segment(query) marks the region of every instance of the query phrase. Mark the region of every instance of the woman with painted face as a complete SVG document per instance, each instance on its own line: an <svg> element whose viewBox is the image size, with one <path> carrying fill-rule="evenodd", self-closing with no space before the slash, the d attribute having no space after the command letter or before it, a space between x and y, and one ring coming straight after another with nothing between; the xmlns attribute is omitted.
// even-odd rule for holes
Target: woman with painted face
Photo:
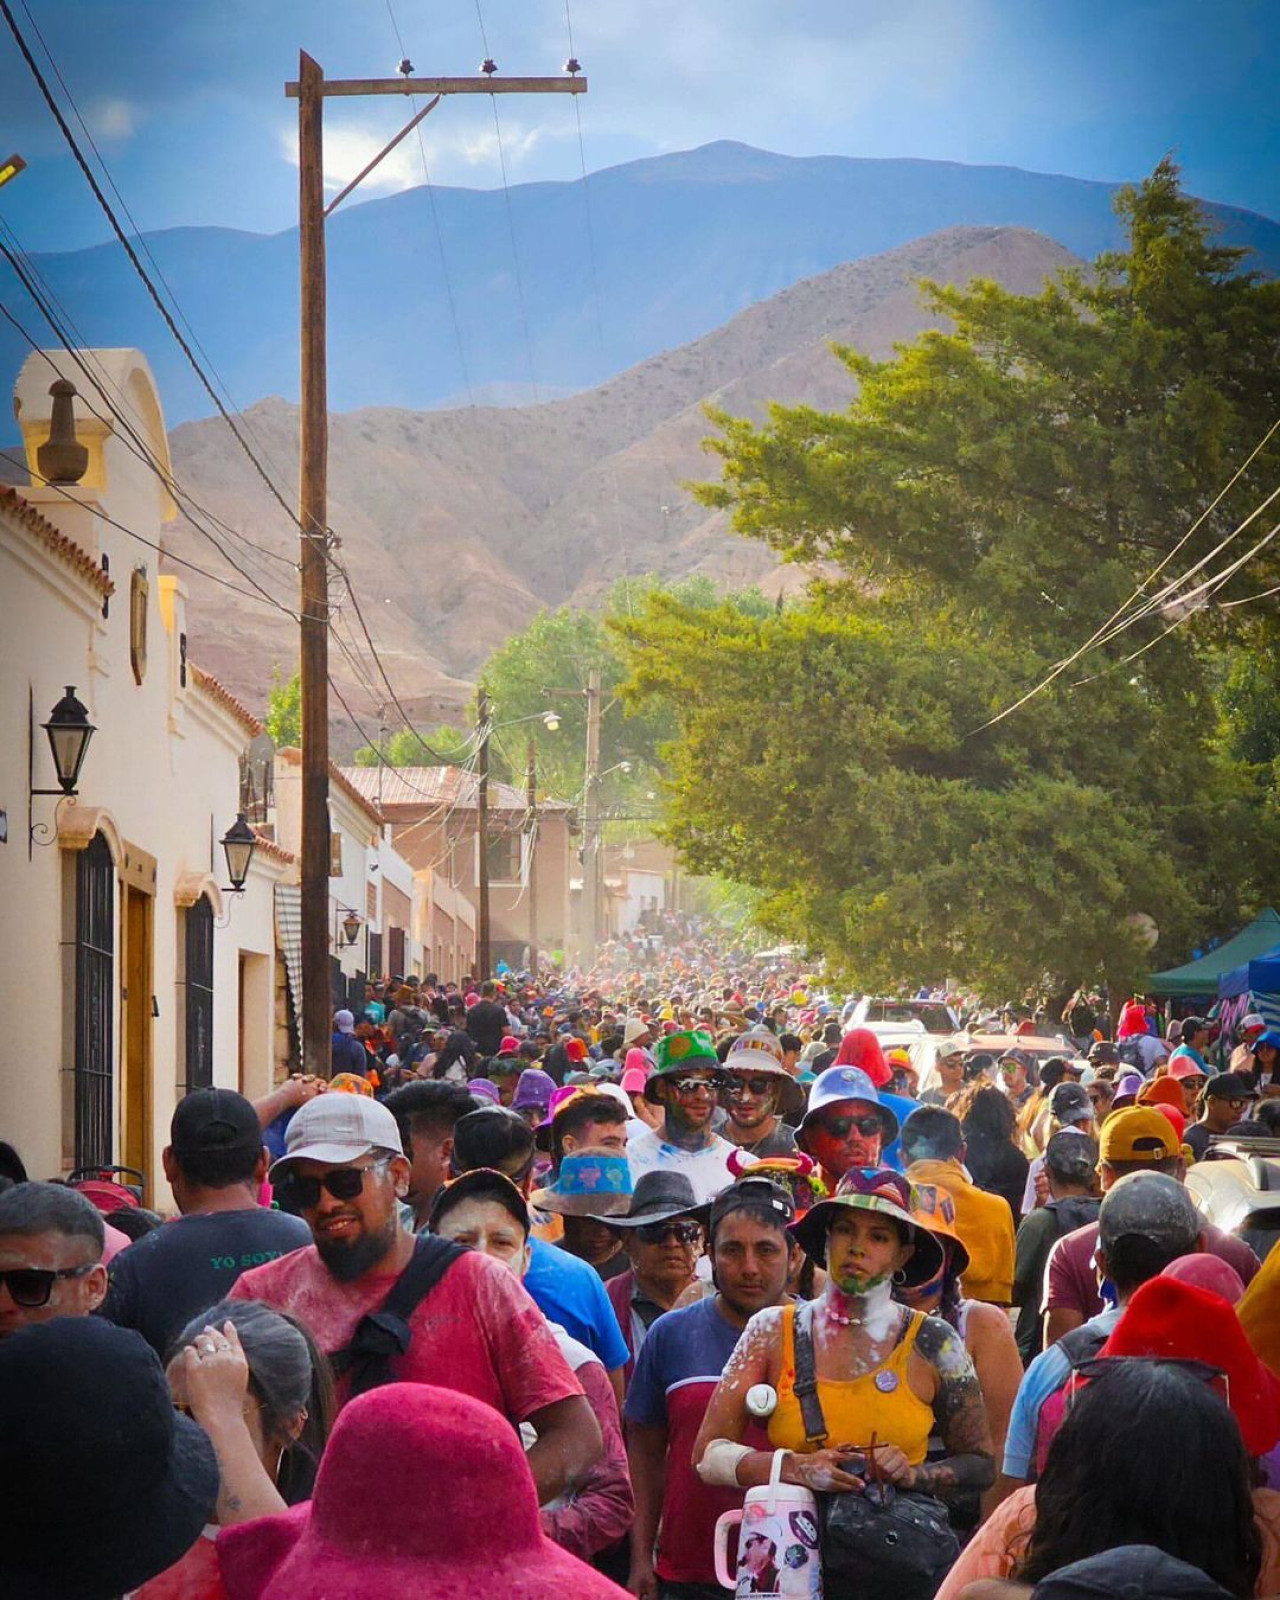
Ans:
<svg viewBox="0 0 1280 1600"><path fill-rule="evenodd" d="M994 1478L993 1446L979 1384L964 1342L950 1323L895 1301L893 1291L930 1283L945 1265L941 1243L915 1219L911 1184L892 1170L848 1172L831 1198L820 1202L792 1226L792 1234L829 1275L820 1298L807 1304L767 1308L748 1322L708 1408L693 1453L704 1481L747 1487L768 1483L775 1451L786 1451L780 1478L831 1497L858 1496L886 1509L897 1495L948 1497L987 1490ZM777 1398L767 1419L771 1451L755 1451L741 1443L748 1421L748 1395L757 1407L763 1385ZM860 1575L869 1594L906 1593L883 1580L873 1564ZM833 1525L841 1520L829 1504L824 1513L824 1564ZM930 1437L937 1434L945 1451L938 1460L927 1460ZM942 1517L943 1536L953 1542L942 1564L958 1549Z"/></svg>

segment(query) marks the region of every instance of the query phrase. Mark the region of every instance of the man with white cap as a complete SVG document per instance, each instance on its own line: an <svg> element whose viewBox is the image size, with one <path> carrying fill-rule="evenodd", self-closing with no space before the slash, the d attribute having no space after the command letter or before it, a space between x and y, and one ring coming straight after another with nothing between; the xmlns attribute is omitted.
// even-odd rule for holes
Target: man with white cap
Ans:
<svg viewBox="0 0 1280 1600"><path fill-rule="evenodd" d="M740 1149L758 1158L795 1154L797 1147L793 1130L783 1120L784 1116L797 1121L805 1106L805 1092L786 1069L779 1040L769 1029L760 1026L739 1036L731 1045L722 1065L728 1081L721 1098L728 1117L721 1134Z"/></svg>
<svg viewBox="0 0 1280 1600"><path fill-rule="evenodd" d="M355 1019L352 1012L346 1008L335 1011L331 1044L331 1071L333 1076L343 1072L353 1072L363 1076L369 1067L370 1058L364 1047L354 1034Z"/></svg>
<svg viewBox="0 0 1280 1600"><path fill-rule="evenodd" d="M543 1504L571 1487L601 1453L600 1428L542 1315L515 1276L479 1252L462 1251L429 1236L419 1242L400 1222L399 1202L407 1196L410 1172L395 1118L383 1105L365 1096L330 1094L311 1100L289 1125L285 1155L269 1171L282 1207L298 1213L311 1229L314 1244L244 1273L230 1292L235 1299L262 1301L303 1320L339 1370L339 1399L378 1381L431 1383L468 1393L503 1413L514 1424L529 1421L538 1434L528 1458ZM410 1305L387 1306L411 1275L418 1292Z"/></svg>
<svg viewBox="0 0 1280 1600"><path fill-rule="evenodd" d="M1228 1070L1233 1073L1252 1074L1255 1065L1253 1047L1260 1036L1267 1028L1267 1021L1260 1013L1250 1012L1243 1017L1238 1030L1238 1041L1231 1055Z"/></svg>

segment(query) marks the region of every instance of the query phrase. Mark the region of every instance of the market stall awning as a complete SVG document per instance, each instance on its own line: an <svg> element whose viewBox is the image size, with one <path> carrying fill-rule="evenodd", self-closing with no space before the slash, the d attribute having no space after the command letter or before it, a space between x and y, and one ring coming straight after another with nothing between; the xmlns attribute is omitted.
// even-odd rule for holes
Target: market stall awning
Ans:
<svg viewBox="0 0 1280 1600"><path fill-rule="evenodd" d="M1274 953L1280 945L1280 913L1269 907L1245 928L1218 947L1196 960L1152 975L1147 984L1147 992L1169 997L1218 997L1220 978L1255 959Z"/></svg>
<svg viewBox="0 0 1280 1600"><path fill-rule="evenodd" d="M1219 997L1226 998L1246 993L1280 995L1280 948L1261 957L1242 964L1221 976L1218 989Z"/></svg>

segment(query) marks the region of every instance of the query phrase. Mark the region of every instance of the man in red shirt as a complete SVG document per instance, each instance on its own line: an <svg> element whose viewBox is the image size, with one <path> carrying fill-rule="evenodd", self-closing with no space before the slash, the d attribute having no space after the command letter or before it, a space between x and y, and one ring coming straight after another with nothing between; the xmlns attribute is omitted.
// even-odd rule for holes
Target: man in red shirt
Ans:
<svg viewBox="0 0 1280 1600"><path fill-rule="evenodd" d="M299 1317L329 1356L348 1347L362 1318L379 1310L415 1254L415 1237L400 1224L398 1202L407 1195L410 1171L394 1116L375 1100L355 1095L326 1095L308 1102L291 1121L285 1155L269 1173L281 1205L300 1214L312 1230L313 1244L241 1275L231 1292L232 1298L261 1301ZM593 1465L601 1451L601 1433L579 1383L562 1357L543 1316L513 1275L479 1252L464 1251L409 1316L410 1342L391 1362L394 1381L432 1383L472 1395L501 1412L515 1425L528 1420L538 1436L527 1456L543 1503L566 1491ZM346 1384L339 1383L339 1400L347 1399Z"/></svg>
<svg viewBox="0 0 1280 1600"><path fill-rule="evenodd" d="M1122 1177L1134 1171L1159 1171L1183 1181L1185 1170L1180 1144L1171 1122L1156 1108L1135 1106L1113 1113L1103 1124L1100 1137L1099 1179L1103 1195ZM1104 1310L1094 1260L1100 1226L1095 1221L1057 1240L1050 1253L1046 1267L1043 1311L1048 1314L1044 1341L1047 1347ZM1259 1270L1259 1261L1248 1245L1205 1220L1200 1231L1201 1249L1231 1264L1246 1285Z"/></svg>

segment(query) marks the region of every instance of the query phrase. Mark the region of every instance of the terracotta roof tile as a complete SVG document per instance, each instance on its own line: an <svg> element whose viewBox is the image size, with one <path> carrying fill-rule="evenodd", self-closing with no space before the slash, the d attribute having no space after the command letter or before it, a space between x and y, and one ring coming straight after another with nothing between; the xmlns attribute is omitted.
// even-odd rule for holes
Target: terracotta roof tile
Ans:
<svg viewBox="0 0 1280 1600"><path fill-rule="evenodd" d="M358 805L380 826L385 820L376 803L376 797L373 791L367 792L350 779L349 774L362 769L342 769L330 760L329 767L330 777L344 793ZM295 766L301 766L301 751L292 745L277 750L277 757Z"/></svg>
<svg viewBox="0 0 1280 1600"><path fill-rule="evenodd" d="M258 828L254 826L253 831L258 841L258 847L263 850L265 855L285 865L293 865L297 860L297 856L279 843L269 837Z"/></svg>
<svg viewBox="0 0 1280 1600"><path fill-rule="evenodd" d="M92 584L105 597L115 593L115 585L90 554L63 533L12 487L0 484L0 510L6 511L38 538L54 556Z"/></svg>
<svg viewBox="0 0 1280 1600"><path fill-rule="evenodd" d="M473 810L478 808L478 779L473 771L457 766L383 767L380 775L378 767L347 767L342 769L345 778L367 796L377 800L381 776L381 803L384 811L390 808L412 808L422 811L445 807ZM491 779L489 785L489 804L492 810L524 813L526 809L526 794L514 786ZM561 802L539 799L539 809L565 810Z"/></svg>
<svg viewBox="0 0 1280 1600"><path fill-rule="evenodd" d="M188 661L187 666L194 685L230 712L254 738L265 730L263 724L214 677L193 662Z"/></svg>

